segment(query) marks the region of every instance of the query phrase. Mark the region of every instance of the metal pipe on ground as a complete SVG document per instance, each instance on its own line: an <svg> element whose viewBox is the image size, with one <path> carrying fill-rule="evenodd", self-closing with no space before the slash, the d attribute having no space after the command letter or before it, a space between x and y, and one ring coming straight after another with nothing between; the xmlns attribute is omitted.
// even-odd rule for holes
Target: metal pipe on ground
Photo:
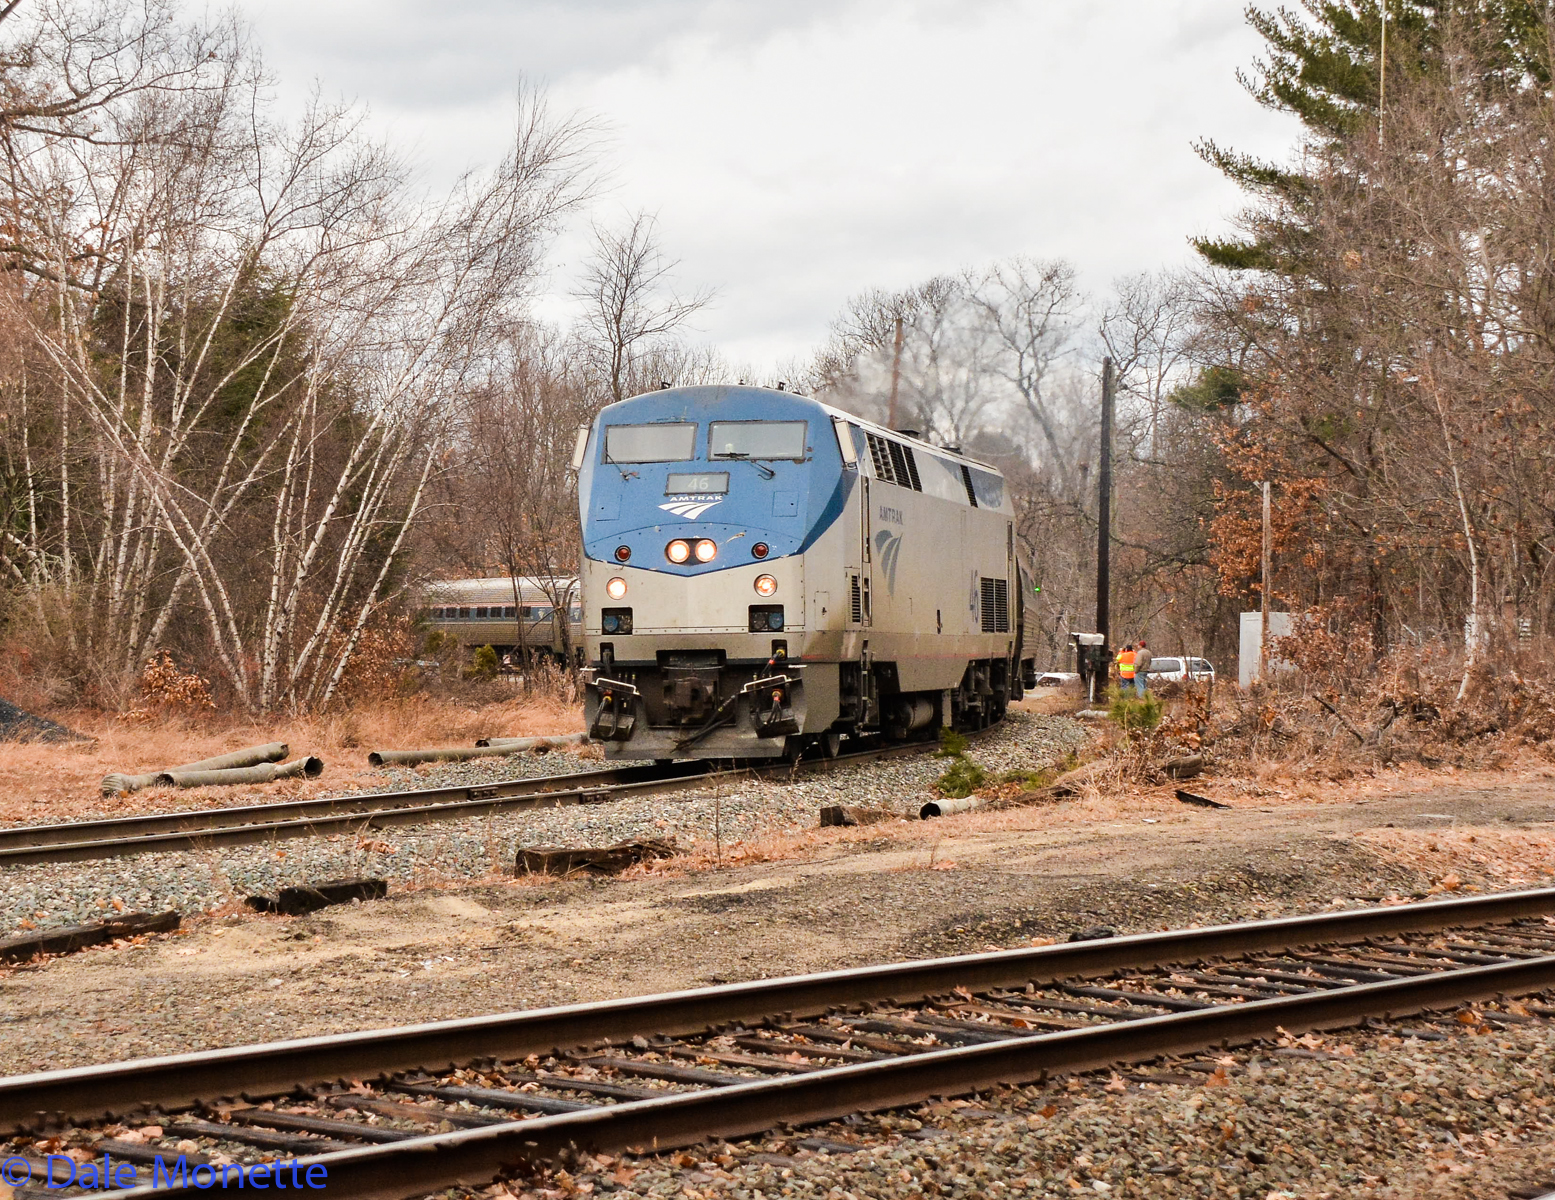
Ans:
<svg viewBox="0 0 1555 1200"><path fill-rule="evenodd" d="M555 746L587 740L585 734L516 739L487 739L488 745L471 748L433 748L425 749L372 751L367 758L370 766L377 767L394 765L411 766L428 762L458 762L483 757L507 756L526 752L542 745Z"/></svg>
<svg viewBox="0 0 1555 1200"><path fill-rule="evenodd" d="M925 803L920 810L920 819L928 819L970 811L982 807L985 801L977 796L958 799L943 799Z"/></svg>
<svg viewBox="0 0 1555 1200"><path fill-rule="evenodd" d="M289 753L289 746L284 743L270 743L246 748L160 771L136 775L113 773L104 778L101 785L102 794L106 796L120 795L156 786L172 786L164 781L171 774L185 772L212 771L250 767L284 760Z"/></svg>
<svg viewBox="0 0 1555 1200"><path fill-rule="evenodd" d="M511 747L521 749L529 749L543 746L552 747L570 744L586 744L589 736L585 731L562 735L551 735L517 738L496 737L477 739L475 745L480 748L491 747Z"/></svg>
<svg viewBox="0 0 1555 1200"><path fill-rule="evenodd" d="M309 755L286 764L267 763L241 768L194 771L183 769L161 773L159 786L185 788L267 783L277 780L295 778L317 778L325 768L322 760Z"/></svg>

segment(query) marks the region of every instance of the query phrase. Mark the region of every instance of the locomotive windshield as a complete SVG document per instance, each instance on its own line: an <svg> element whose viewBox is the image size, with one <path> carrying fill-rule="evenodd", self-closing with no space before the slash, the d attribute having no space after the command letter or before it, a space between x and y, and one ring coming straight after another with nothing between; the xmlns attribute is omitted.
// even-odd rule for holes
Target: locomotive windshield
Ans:
<svg viewBox="0 0 1555 1200"><path fill-rule="evenodd" d="M748 459L804 459L807 425L805 421L783 422L757 422L713 422L710 427L709 457L713 459L729 458Z"/></svg>
<svg viewBox="0 0 1555 1200"><path fill-rule="evenodd" d="M605 461L612 463L642 463L688 461L695 456L696 423L660 423L656 424L607 426L605 432Z"/></svg>

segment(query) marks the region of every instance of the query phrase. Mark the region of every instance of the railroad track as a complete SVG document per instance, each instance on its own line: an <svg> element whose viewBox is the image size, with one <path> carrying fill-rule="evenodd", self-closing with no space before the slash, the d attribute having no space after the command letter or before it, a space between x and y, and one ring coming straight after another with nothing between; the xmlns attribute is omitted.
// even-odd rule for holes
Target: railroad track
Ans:
<svg viewBox="0 0 1555 1200"><path fill-rule="evenodd" d="M75 861L206 847L256 844L288 839L468 818L527 809L606 803L638 796L677 791L752 776L823 770L933 749L933 743L922 742L860 751L831 759L779 760L727 769L706 761L633 766L476 785L362 794L91 821L0 829L0 867Z"/></svg>
<svg viewBox="0 0 1555 1200"><path fill-rule="evenodd" d="M1251 1041L1276 1033L1337 1028L1474 1004L1486 1024L1508 1026L1555 1016L1555 1007L1535 1001L1497 1008L1496 999L1555 989L1555 888L1170 932L792 977L654 996L243 1047L0 1079L0 1158L35 1171L18 1196L73 1194L73 1188L42 1190L42 1144L141 1165L141 1184L155 1155L172 1163L184 1138L201 1147L185 1163L247 1164L281 1159L324 1168L331 1195L393 1200L458 1186L479 1187L526 1164L565 1161L577 1151L663 1150L907 1105L923 1100ZM138 1195L179 1195L200 1187L165 1180ZM128 1143L123 1127L159 1130Z"/></svg>

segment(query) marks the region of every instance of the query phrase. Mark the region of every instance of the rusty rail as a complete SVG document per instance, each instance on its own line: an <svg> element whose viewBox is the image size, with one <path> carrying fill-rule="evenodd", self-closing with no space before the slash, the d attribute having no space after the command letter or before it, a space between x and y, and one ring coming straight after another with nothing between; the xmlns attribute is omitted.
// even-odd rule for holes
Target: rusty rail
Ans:
<svg viewBox="0 0 1555 1200"><path fill-rule="evenodd" d="M1555 888L1167 932L837 971L617 1000L223 1049L0 1078L0 1129L25 1127L42 1112L82 1120L121 1114L135 1107L177 1108L226 1096L274 1097L301 1087L342 1079L370 1079L488 1059L516 1060L562 1048L624 1043L639 1035L691 1035L736 1022L758 1022L775 1014L805 1016L860 1003L917 1000L964 990L977 991L1100 976L1111 972L1306 946L1351 944L1375 938L1555 915ZM1411 991L1355 993L1388 997L1388 1005L1366 1012L1407 1011ZM1529 985L1526 977L1512 972L1483 976L1509 991ZM1316 1008L1308 1010L1329 1021L1335 1010ZM1555 959L1540 958L1546 969L1555 970Z"/></svg>
<svg viewBox="0 0 1555 1200"><path fill-rule="evenodd" d="M254 805L0 830L0 868L212 847L254 844L341 832L455 820L526 809L607 803L632 797L685 790L716 781L792 772L797 764L778 760L722 769L704 760L545 776L480 785L348 795ZM809 773L933 749L931 742L865 750L833 759L803 760L797 767Z"/></svg>

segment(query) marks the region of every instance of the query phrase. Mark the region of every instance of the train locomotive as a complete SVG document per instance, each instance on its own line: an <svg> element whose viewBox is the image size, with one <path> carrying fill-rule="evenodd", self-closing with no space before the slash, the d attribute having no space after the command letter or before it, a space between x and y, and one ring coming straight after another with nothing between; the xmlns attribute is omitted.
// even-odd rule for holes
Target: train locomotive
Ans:
<svg viewBox="0 0 1555 1200"><path fill-rule="evenodd" d="M944 725L970 730L993 724L1036 678L1023 644L1028 576L1017 561L1011 506L1001 474L991 466L790 392L739 385L663 389L612 404L580 432L576 454L584 551L581 568L586 726L612 759L771 758L813 750L834 756L845 738L913 739Z"/></svg>

